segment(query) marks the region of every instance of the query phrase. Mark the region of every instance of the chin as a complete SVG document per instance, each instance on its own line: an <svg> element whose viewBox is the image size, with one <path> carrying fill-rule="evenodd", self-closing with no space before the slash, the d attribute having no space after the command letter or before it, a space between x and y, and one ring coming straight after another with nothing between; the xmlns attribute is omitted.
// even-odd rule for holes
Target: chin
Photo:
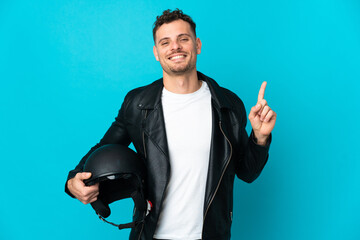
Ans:
<svg viewBox="0 0 360 240"><path fill-rule="evenodd" d="M187 66L177 67L169 67L169 70L174 74L182 74L190 72L196 67L191 65L185 65Z"/></svg>

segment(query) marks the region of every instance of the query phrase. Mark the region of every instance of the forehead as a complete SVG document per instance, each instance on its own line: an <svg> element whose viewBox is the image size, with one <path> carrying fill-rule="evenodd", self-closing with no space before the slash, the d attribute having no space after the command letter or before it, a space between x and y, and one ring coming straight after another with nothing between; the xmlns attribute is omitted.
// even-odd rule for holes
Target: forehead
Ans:
<svg viewBox="0 0 360 240"><path fill-rule="evenodd" d="M166 23L160 26L156 32L156 39L161 39L167 37L171 38L172 37L177 36L184 33L188 34L192 36L194 35L191 30L190 24L187 22L180 19L169 23Z"/></svg>

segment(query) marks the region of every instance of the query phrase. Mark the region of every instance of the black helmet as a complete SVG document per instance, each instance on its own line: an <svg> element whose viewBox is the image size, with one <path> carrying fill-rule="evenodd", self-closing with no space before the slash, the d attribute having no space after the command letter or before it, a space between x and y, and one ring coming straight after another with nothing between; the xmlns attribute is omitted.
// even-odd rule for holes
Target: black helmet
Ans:
<svg viewBox="0 0 360 240"><path fill-rule="evenodd" d="M151 207L151 203L146 201L144 194L144 183L146 172L145 162L133 151L129 148L118 144L108 144L96 149L88 158L84 166L83 171L92 173L91 178L84 180L85 185L88 186L99 183L99 195L97 200L91 204L91 205L101 220L116 226L120 229L127 228L131 228L144 221L144 219ZM135 206L133 220L133 222L125 224L115 224L105 220L111 213L109 206L110 203L129 197L133 199Z"/></svg>

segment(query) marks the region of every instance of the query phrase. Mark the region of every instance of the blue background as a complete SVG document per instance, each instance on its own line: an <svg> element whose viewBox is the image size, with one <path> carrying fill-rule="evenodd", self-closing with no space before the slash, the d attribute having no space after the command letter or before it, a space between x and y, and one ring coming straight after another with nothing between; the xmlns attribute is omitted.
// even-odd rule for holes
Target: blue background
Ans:
<svg viewBox="0 0 360 240"><path fill-rule="evenodd" d="M256 103L258 91L263 80L268 81L265 97L279 116L274 130L269 162L260 177L250 185L236 179L232 239L300 239L360 239L359 219L360 207L359 105L358 100L360 73L360 2L356 0L296 0L213 1L99 1L83 0L41 1L1 0L0 5L0 122L1 170L0 239L127 239L128 230L120 231L98 220L91 207L69 197L64 192L64 184L69 170L73 169L80 159L103 135L114 119L126 93L133 88L147 84L161 77L162 71L152 52L152 25L156 16L166 9L179 7L192 16L198 26L197 32L204 45L198 59L198 69L217 80L221 85L230 88L242 98L248 111ZM111 220L121 223L130 220L133 204L131 200L124 200L113 204Z"/></svg>

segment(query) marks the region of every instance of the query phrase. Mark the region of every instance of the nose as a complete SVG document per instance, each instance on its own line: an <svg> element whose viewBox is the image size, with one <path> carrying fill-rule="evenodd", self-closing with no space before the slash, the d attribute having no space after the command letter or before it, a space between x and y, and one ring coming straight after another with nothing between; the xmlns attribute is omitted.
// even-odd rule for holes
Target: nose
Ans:
<svg viewBox="0 0 360 240"><path fill-rule="evenodd" d="M178 40L174 41L173 41L171 46L171 50L176 51L176 50L180 50L182 47Z"/></svg>

